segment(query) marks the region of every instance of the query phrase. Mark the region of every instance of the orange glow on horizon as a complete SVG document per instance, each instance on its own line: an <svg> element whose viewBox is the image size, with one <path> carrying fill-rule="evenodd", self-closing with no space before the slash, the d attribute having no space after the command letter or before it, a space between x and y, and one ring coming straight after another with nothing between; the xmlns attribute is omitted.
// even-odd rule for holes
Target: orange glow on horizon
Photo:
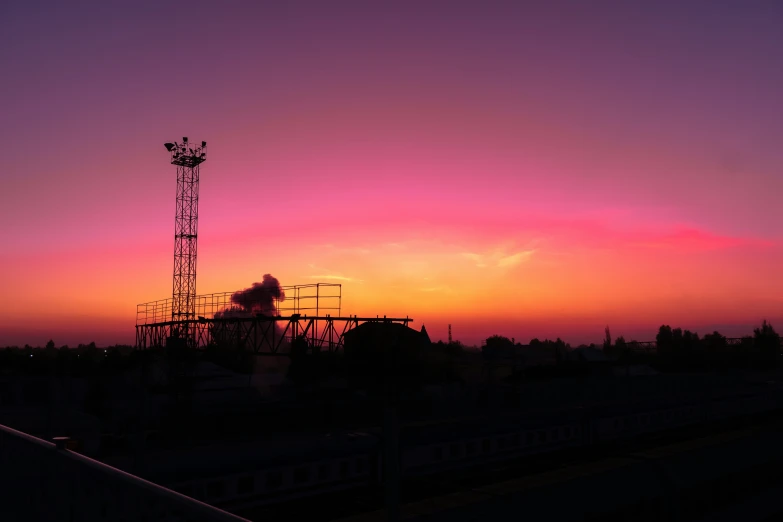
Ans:
<svg viewBox="0 0 783 522"><path fill-rule="evenodd" d="M208 141L210 156L200 171L197 293L243 289L270 272L285 286L323 281L343 283L344 314L411 316L438 340L452 323L455 337L472 345L495 333L519 339L558 336L573 344L602 340L607 323L615 336L650 339L663 322L701 332L714 328L732 336L747 334L765 318L783 331L783 219L780 138L781 51L778 7L756 9L711 5L708 24L692 25L704 17L704 7L688 2L660 2L642 11L631 2L564 8L547 2L453 2L447 8L425 2L357 2L345 16L323 0L295 10L283 2L210 3L187 11L167 2L145 5L108 2L99 10L52 3L46 10L21 1L1 11L0 30L9 52L1 53L0 143L0 344L133 343L136 305L172 295L175 172L162 145L185 134ZM197 49L202 67L186 87L172 70L170 48Z"/></svg>

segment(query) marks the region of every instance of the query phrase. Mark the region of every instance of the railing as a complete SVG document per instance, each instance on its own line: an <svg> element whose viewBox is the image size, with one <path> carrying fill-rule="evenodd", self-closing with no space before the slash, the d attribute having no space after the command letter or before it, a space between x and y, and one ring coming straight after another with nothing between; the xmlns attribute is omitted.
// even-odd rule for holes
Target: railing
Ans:
<svg viewBox="0 0 783 522"><path fill-rule="evenodd" d="M299 314L314 316L329 314L339 316L341 311L341 285L334 283L316 283L312 284L281 287L285 298L279 299L269 296L269 303L254 302L252 296L233 299L237 292L222 292L195 296L195 319L200 317L208 319L216 318L223 314L241 313L245 311L259 311L269 314L268 308L272 309L274 314L286 315ZM169 298L137 305L136 326L172 322L173 299Z"/></svg>
<svg viewBox="0 0 783 522"><path fill-rule="evenodd" d="M133 521L198 522L245 522L249 521L66 449L66 438L50 443L0 424L0 521L32 521L129 522Z"/></svg>

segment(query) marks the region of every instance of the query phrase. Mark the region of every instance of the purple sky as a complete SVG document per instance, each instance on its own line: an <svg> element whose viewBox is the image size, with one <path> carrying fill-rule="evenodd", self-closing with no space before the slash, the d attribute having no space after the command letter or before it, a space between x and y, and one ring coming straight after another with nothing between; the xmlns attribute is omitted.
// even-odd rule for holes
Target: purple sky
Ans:
<svg viewBox="0 0 783 522"><path fill-rule="evenodd" d="M45 342L51 336L66 342L131 342L135 304L170 295L174 181L162 144L186 134L211 145L202 183L199 292L243 289L269 271L285 285L310 282L318 274L343 279L351 313L409 312L438 339L452 321L471 343L497 332L522 339L554 333L574 342L599 340L608 321L618 335L649 337L662 321L701 330L720 323L745 333L764 316L783 320L782 236L783 142L783 5L779 2L488 2L3 2L0 6L0 228L0 294L0 344ZM665 256L628 247L628 243L676 249ZM485 259L496 259L503 272L487 273ZM368 262L349 253L353 248L371 252ZM715 305L694 311L699 298ZM402 245L393 255L383 250L389 244ZM456 260L484 260L463 268Z"/></svg>

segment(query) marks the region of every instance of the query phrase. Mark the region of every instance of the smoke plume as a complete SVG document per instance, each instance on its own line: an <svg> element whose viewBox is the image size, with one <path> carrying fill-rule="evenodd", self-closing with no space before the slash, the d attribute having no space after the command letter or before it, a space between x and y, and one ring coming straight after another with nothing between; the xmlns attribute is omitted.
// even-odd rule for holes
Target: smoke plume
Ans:
<svg viewBox="0 0 783 522"><path fill-rule="evenodd" d="M231 297L231 302L243 311L253 313L274 316L278 314L277 304L285 299L285 295L278 280L270 274L264 274L262 282L255 282L251 287L235 292Z"/></svg>
<svg viewBox="0 0 783 522"><path fill-rule="evenodd" d="M251 287L234 292L230 298L231 306L222 310L214 312L214 319L249 319L259 314L271 317L278 315L278 304L286 298L278 279L269 274L264 274L262 282L254 282ZM226 341L233 333L222 324L213 325L213 336L218 340ZM275 322L273 327L275 339L279 339L282 335L282 328ZM262 337L253 339L256 345L261 341ZM270 337L269 342L274 342Z"/></svg>

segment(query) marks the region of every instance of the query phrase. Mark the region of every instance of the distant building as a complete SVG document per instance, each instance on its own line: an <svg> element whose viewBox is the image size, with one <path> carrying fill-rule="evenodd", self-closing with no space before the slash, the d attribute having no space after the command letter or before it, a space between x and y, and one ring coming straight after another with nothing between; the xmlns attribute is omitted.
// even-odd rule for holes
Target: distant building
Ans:
<svg viewBox="0 0 783 522"><path fill-rule="evenodd" d="M345 357L350 357L366 350L372 352L380 352L384 347L399 353L417 354L430 347L431 341L425 327L418 331L400 323L366 322L343 334Z"/></svg>
<svg viewBox="0 0 783 522"><path fill-rule="evenodd" d="M423 324L420 333L424 342L427 345L431 344L431 340L428 334L424 325Z"/></svg>
<svg viewBox="0 0 783 522"><path fill-rule="evenodd" d="M417 382L414 376L421 371L421 355L430 349L431 343L425 329L418 331L400 323L369 322L360 325L344 334L344 352L347 375L351 387L355 389L378 390L390 378L395 382L404 386L416 386L412 383Z"/></svg>

